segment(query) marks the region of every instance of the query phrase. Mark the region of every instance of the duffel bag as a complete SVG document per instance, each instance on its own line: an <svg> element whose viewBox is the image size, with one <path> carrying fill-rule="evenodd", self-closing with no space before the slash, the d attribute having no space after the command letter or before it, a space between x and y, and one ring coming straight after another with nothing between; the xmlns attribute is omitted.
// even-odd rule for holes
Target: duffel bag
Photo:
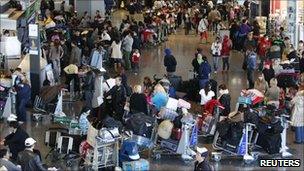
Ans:
<svg viewBox="0 0 304 171"><path fill-rule="evenodd" d="M153 128L155 124L155 118L150 116L148 116L143 113L138 113L131 115L131 116L126 122L126 128L132 131L136 135L147 137L150 137L152 133Z"/></svg>
<svg viewBox="0 0 304 171"><path fill-rule="evenodd" d="M103 120L102 125L103 123L103 127L110 128L119 128L117 129L121 132L123 128L123 126L121 122L116 120L113 118L109 116L108 116Z"/></svg>

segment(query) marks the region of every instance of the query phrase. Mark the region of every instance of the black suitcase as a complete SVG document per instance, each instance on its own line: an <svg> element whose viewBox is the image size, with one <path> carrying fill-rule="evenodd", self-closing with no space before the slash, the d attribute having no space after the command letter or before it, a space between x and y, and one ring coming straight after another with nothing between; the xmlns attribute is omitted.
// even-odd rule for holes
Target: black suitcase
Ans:
<svg viewBox="0 0 304 171"><path fill-rule="evenodd" d="M179 91L181 87L182 82L182 78L183 77L174 75L172 76L168 76L168 80L170 81L171 86L175 88L176 91Z"/></svg>
<svg viewBox="0 0 304 171"><path fill-rule="evenodd" d="M181 90L179 91L184 92L187 94L185 98L188 100L195 102L199 102L200 101L200 97L199 92L200 91L199 84L199 79L192 79L188 81L185 81L182 83Z"/></svg>
<svg viewBox="0 0 304 171"><path fill-rule="evenodd" d="M281 145L281 135L280 133L274 134L270 134L267 133L263 134L259 134L257 141L257 145L261 146L266 152L270 154L274 154L279 153Z"/></svg>

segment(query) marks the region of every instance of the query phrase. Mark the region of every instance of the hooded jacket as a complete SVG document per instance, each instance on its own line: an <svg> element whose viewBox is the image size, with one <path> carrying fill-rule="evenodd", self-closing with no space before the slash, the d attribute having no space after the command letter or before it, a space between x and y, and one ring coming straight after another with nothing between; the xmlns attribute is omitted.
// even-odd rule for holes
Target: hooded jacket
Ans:
<svg viewBox="0 0 304 171"><path fill-rule="evenodd" d="M209 79L209 75L211 72L211 68L210 64L206 61L202 62L199 68L199 79Z"/></svg>
<svg viewBox="0 0 304 171"><path fill-rule="evenodd" d="M172 54L170 49L166 48L168 49L165 49L164 65L166 67L166 71L169 72L174 72L176 71L176 67L177 63L175 58Z"/></svg>
<svg viewBox="0 0 304 171"><path fill-rule="evenodd" d="M230 54L231 47L232 45L230 40L228 36L226 35L225 34L222 44L221 55L224 56L229 56Z"/></svg>

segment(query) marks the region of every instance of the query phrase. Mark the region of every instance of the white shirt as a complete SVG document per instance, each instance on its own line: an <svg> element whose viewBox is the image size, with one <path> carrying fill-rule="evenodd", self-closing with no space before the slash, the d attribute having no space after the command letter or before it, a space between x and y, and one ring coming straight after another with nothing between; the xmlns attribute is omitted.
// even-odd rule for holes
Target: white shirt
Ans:
<svg viewBox="0 0 304 171"><path fill-rule="evenodd" d="M216 53L218 57L219 56L221 55L222 46L221 42L217 43L218 42L214 42L213 44L212 42L211 51L212 51L212 55L216 55Z"/></svg>
<svg viewBox="0 0 304 171"><path fill-rule="evenodd" d="M102 41L111 41L111 38L109 34L107 33L102 33L101 37Z"/></svg>
<svg viewBox="0 0 304 171"><path fill-rule="evenodd" d="M206 103L212 99L213 96L214 98L215 94L214 92L210 90L207 94L206 96L205 91L204 89L201 89L199 93L201 96L201 103L199 104L203 105L207 104Z"/></svg>

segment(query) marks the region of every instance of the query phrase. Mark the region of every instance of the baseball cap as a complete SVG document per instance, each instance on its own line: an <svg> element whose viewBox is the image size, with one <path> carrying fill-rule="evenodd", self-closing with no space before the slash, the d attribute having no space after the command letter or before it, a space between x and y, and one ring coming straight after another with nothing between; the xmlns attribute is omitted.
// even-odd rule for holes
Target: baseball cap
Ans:
<svg viewBox="0 0 304 171"><path fill-rule="evenodd" d="M17 121L17 116L13 114L10 114L10 115L7 119L8 123L9 122Z"/></svg>
<svg viewBox="0 0 304 171"><path fill-rule="evenodd" d="M201 156L206 158L208 155L208 149L204 147L202 148L198 147L197 146L196 151L201 154Z"/></svg>
<svg viewBox="0 0 304 171"><path fill-rule="evenodd" d="M34 139L30 137L31 138L27 138L25 141L25 145L26 147L30 147L33 146L36 142Z"/></svg>

